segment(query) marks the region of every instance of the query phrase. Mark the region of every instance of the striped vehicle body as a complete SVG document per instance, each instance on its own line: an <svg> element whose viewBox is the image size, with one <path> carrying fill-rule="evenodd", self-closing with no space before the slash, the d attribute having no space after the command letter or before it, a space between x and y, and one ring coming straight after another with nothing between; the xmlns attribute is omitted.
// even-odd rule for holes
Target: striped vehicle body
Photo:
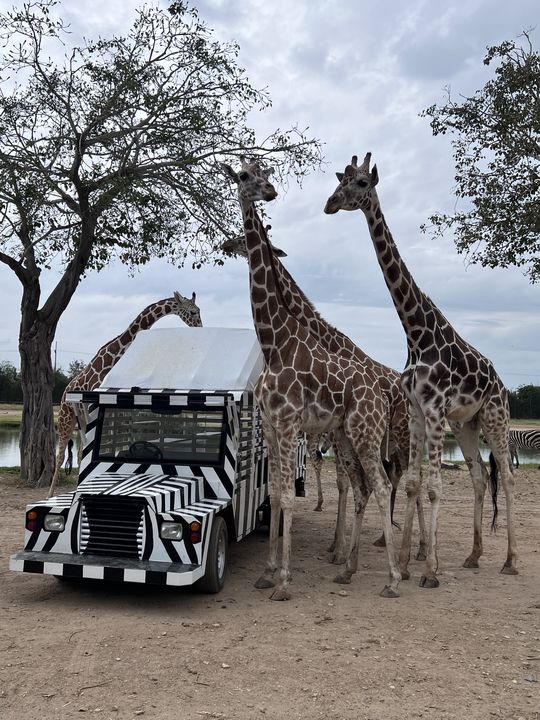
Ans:
<svg viewBox="0 0 540 720"><path fill-rule="evenodd" d="M210 391L137 390L108 389L68 394L67 401L88 406L88 422L77 487L75 491L29 505L26 510L37 514L37 530L25 530L25 549L10 558L11 570L74 577L173 585L190 585L204 575L209 539L213 521L219 513L226 518L230 537L240 540L256 527L260 509L267 499L268 473L267 448L263 441L260 413L251 391ZM159 417L169 409L194 411L217 410L223 413L220 460L212 464L178 464L134 461L123 457L106 460L98 456L105 409L111 406L127 410L144 408ZM182 523L183 540L163 539L160 535L161 522ZM47 532L43 526L44 515L57 513L65 518L65 529L61 532ZM298 447L298 477L303 480L305 473L305 441L300 440ZM190 527L193 522L201 523L200 540L193 542Z"/></svg>
<svg viewBox="0 0 540 720"><path fill-rule="evenodd" d="M513 429L509 431L509 447L511 460L516 462L516 467L519 467L519 459L517 451L521 449L526 450L535 449L540 451L540 429L520 430Z"/></svg>

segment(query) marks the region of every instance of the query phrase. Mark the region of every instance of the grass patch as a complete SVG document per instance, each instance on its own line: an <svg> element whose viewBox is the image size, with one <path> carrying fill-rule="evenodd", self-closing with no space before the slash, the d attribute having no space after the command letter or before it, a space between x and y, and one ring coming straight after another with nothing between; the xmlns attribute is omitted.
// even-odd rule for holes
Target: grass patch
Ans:
<svg viewBox="0 0 540 720"><path fill-rule="evenodd" d="M0 479L11 483L20 481L20 466L15 466L11 467L0 467ZM64 486L73 487L77 485L79 475L78 468L74 468L70 475L66 475L62 472L59 478L59 485Z"/></svg>

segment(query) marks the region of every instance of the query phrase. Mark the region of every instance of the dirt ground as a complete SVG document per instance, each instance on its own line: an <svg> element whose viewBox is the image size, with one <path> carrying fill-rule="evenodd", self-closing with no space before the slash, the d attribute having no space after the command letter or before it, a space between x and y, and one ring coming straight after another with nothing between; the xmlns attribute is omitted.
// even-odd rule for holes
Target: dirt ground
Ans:
<svg viewBox="0 0 540 720"><path fill-rule="evenodd" d="M281 603L268 600L269 592L252 587L265 558L267 538L261 531L231 547L229 576L222 592L215 596L199 595L189 590L85 582L65 583L48 576L9 572L8 555L22 547L24 504L45 496L45 491L18 487L15 481L0 477L0 717L5 720L97 717L119 719L143 718L168 719L220 718L234 720L265 718L355 720L401 720L405 718L488 720L540 720L540 470L517 469L516 514L520 556L518 577L500 575L506 548L504 500L498 534L490 536L486 511L484 548L480 571L460 567L472 544L472 493L466 470L444 471L445 497L441 512L440 543L440 588L431 591L417 586L423 564L411 561L412 579L401 584L401 599L384 599L378 596L388 573L384 551L371 545L379 533L378 514L373 500L366 513L359 571L348 587L331 582L337 568L329 563L326 549L332 534L336 502L333 465L326 461L324 472L325 505L322 513L313 512L317 490L310 482L307 497L298 500L294 529L292 601ZM397 502L397 521L402 518L404 495Z"/></svg>

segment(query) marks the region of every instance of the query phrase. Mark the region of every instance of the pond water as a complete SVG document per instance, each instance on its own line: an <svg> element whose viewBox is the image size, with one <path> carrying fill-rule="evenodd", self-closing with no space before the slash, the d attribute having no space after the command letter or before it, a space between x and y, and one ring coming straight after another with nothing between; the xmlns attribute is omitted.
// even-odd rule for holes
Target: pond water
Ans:
<svg viewBox="0 0 540 720"><path fill-rule="evenodd" d="M10 428L6 429L0 429L0 467L11 467L20 465L19 436L19 431L15 428ZM75 434L73 435L74 443L73 453L74 467L76 466L78 455L78 438Z"/></svg>
<svg viewBox="0 0 540 720"><path fill-rule="evenodd" d="M17 429L12 428L8 429L0 429L0 467L11 467L20 465L19 443L19 434ZM463 460L463 456L459 447L454 439L447 439L444 444L443 459L446 462L453 462ZM540 463L540 451L528 450L529 451L521 450L518 453L520 463ZM74 434L74 447L73 451L74 459L74 464L76 464L78 455L78 437ZM482 458L487 461L489 457L489 449L484 446L481 450Z"/></svg>

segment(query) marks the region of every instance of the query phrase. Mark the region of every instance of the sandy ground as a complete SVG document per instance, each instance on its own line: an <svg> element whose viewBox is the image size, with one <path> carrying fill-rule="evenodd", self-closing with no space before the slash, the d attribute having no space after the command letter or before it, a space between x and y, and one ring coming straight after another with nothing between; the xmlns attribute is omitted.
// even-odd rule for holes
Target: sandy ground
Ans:
<svg viewBox="0 0 540 720"><path fill-rule="evenodd" d="M4 720L98 717L175 719L214 718L238 719L281 718L395 720L406 718L489 720L540 720L540 470L518 469L516 513L520 556L518 577L500 575L506 549L504 500L498 534L489 535L487 514L485 520L485 553L478 571L460 567L471 547L472 494L466 471L445 471L445 496L440 533L440 588L431 591L417 586L423 564L412 561L412 579L401 584L401 599L381 599L378 594L386 579L386 553L370 544L379 534L378 514L373 501L366 512L360 569L351 586L334 585L335 566L329 564L326 549L332 533L336 496L332 463L327 461L324 472L325 506L322 513L313 513L316 491L311 483L308 497L298 500L294 529L292 601L281 603L268 600L269 593L252 587L265 557L267 537L260 532L231 547L229 576L223 592L215 596L199 595L192 591L141 586L59 582L52 577L8 572L8 555L22 547L24 504L45 495L45 491L20 488L11 479L0 479L0 717ZM400 495L396 519L401 519L405 499Z"/></svg>

